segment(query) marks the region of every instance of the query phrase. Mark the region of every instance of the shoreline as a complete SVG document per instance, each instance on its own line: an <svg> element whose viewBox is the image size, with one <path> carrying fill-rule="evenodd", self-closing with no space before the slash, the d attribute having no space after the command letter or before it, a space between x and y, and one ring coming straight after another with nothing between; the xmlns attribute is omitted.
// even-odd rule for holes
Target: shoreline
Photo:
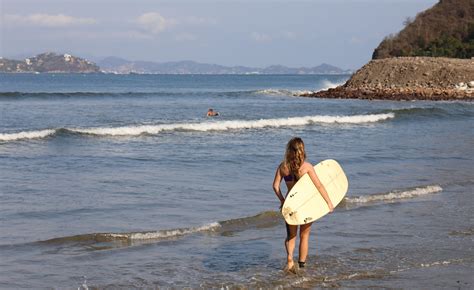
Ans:
<svg viewBox="0 0 474 290"><path fill-rule="evenodd" d="M307 94L301 94L300 97L335 99L350 99L373 100L405 101L425 100L430 101L474 101L474 94L466 91L461 91L454 89L443 89L421 88L391 89L377 89L355 88L347 88L340 86L335 88Z"/></svg>

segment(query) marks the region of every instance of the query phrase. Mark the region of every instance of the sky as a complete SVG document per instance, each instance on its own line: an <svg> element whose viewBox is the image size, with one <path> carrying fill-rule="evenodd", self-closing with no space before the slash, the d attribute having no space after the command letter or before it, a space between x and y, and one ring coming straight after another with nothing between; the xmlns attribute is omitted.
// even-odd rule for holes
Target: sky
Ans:
<svg viewBox="0 0 474 290"><path fill-rule="evenodd" d="M388 35L402 30L404 21L439 2L435 0L241 0L28 0L0 0L0 56L14 58L31 56L48 51L71 54L95 60L110 56L114 56L132 60L163 62L187 60L231 66L240 65L256 67L265 67L271 65L283 65L291 67L310 67L326 63L345 69L357 69L370 60L374 48Z"/></svg>

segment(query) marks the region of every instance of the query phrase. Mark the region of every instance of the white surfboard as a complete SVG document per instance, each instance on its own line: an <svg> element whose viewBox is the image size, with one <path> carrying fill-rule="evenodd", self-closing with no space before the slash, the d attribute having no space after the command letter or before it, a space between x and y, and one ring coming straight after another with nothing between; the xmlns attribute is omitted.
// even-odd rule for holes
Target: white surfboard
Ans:
<svg viewBox="0 0 474 290"><path fill-rule="evenodd" d="M326 202L323 198L307 173L300 178L287 195L281 211L287 223L291 225L300 225L310 223L329 213L329 208ZM321 162L314 166L315 171L319 179L324 186L329 196L334 207L336 207L344 197L348 189L348 180L342 168L336 160L329 159Z"/></svg>

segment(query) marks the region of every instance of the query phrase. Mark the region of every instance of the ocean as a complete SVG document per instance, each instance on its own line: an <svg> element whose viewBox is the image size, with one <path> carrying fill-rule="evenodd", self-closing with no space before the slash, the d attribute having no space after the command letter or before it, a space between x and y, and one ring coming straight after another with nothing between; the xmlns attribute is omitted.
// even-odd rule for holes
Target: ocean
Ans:
<svg viewBox="0 0 474 290"><path fill-rule="evenodd" d="M404 102L299 98L300 93L331 87L346 82L348 75L169 75L45 74L0 74L0 289L34 288L77 289L114 288L319 288L328 287L361 288L376 287L399 288L474 288L474 255L474 107L472 102ZM283 220L278 211L279 202L271 188L275 170L282 159L287 141L295 135L304 139L309 161L314 164L329 158L338 160L349 178L347 198L330 214L313 223L307 266L296 274L284 273L286 255L283 244L286 234ZM212 118L206 117L207 108L213 108L221 114Z"/></svg>

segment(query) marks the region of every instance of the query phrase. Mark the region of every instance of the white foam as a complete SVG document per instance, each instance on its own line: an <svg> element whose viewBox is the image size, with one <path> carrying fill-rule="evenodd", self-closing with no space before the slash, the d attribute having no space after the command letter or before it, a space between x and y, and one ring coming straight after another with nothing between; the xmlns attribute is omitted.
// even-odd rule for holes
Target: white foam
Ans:
<svg viewBox="0 0 474 290"><path fill-rule="evenodd" d="M270 95L289 96L298 96L310 94L314 93L314 91L308 90L297 90L277 89L263 89L265 90L260 90L255 93L260 94Z"/></svg>
<svg viewBox="0 0 474 290"><path fill-rule="evenodd" d="M261 90L255 92L258 94L273 95L280 95L289 96L294 94L289 90L283 89L282 89L265 89Z"/></svg>
<svg viewBox="0 0 474 290"><path fill-rule="evenodd" d="M388 113L384 114L376 114L343 116L327 116L323 115L269 119L251 120L239 120L217 121L197 123L177 123L154 125L142 125L134 126L112 127L82 128L65 128L65 130L78 133L102 136L137 136L143 134L148 134L155 135L165 131L175 131L179 130L190 131L199 131L203 132L210 131L222 131L244 129L277 128L282 127L303 126L317 123L322 124L357 124L372 123L391 119L395 117L395 113ZM44 130L19 132L17 133L8 133L0 134L0 141L12 141L26 139L33 139L44 138L54 134L58 131L54 129L46 129Z"/></svg>
<svg viewBox="0 0 474 290"><path fill-rule="evenodd" d="M346 81L337 82L333 82L326 80L325 79L322 83L322 87L319 89L320 91L325 90L327 90L331 88L335 88L344 84L345 82Z"/></svg>
<svg viewBox="0 0 474 290"><path fill-rule="evenodd" d="M449 265L453 263L459 263L463 262L463 259L452 259L454 260L442 261L437 261L430 263L422 263L419 265L423 268L437 266L445 265Z"/></svg>
<svg viewBox="0 0 474 290"><path fill-rule="evenodd" d="M256 129L268 127L276 128L280 127L299 126L309 125L314 123L331 124L357 124L378 122L394 118L395 113L389 113L385 114L374 114L364 115L342 116L314 116L296 117L273 119L247 120L236 120L194 123L181 123L154 125L146 125L117 127L113 128L109 127L88 128L80 129L67 129L78 133L108 136L135 136L143 134L157 134L164 131L174 131L178 130L197 131L223 131L241 129Z"/></svg>
<svg viewBox="0 0 474 290"><path fill-rule="evenodd" d="M126 234L109 234L110 237L118 239L122 239L124 238L132 240L154 240L161 239L170 238L206 231L211 231L216 229L220 227L220 224L216 222L197 227L180 229L170 230L166 230L151 232L136 233Z"/></svg>
<svg viewBox="0 0 474 290"><path fill-rule="evenodd" d="M44 138L48 136L53 135L56 131L57 130L49 129L44 129L46 130L30 131L26 131L15 133L8 133L0 134L0 141L12 141L26 139L33 139Z"/></svg>
<svg viewBox="0 0 474 290"><path fill-rule="evenodd" d="M345 201L349 203L365 203L385 201L394 201L402 199L414 198L416 197L433 194L442 191L441 186L437 185L431 185L424 187L420 187L405 191L397 192L391 192L384 194L373 195L354 197L346 197Z"/></svg>
<svg viewBox="0 0 474 290"><path fill-rule="evenodd" d="M297 91L292 91L292 95L295 96L299 96L311 94L315 93L315 91L305 90L295 90Z"/></svg>

